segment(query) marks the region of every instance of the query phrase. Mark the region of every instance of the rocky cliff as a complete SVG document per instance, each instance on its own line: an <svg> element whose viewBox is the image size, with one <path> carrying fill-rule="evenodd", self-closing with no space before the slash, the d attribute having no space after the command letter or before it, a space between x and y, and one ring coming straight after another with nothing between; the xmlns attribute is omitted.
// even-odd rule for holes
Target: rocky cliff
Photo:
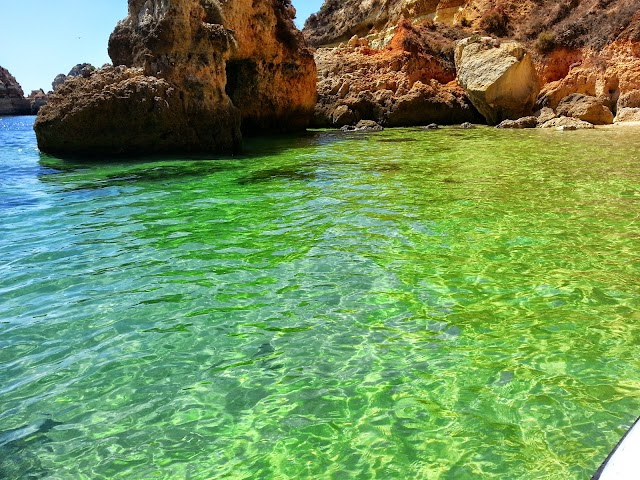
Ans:
<svg viewBox="0 0 640 480"><path fill-rule="evenodd" d="M106 67L84 76L69 79L52 94L48 105L42 109L35 125L39 147L46 152L62 154L74 153L95 154L146 153L174 151L213 152L238 150L242 131L291 130L304 128L309 122L316 99L316 72L312 54L291 20L296 15L289 0L269 0L261 2L250 0L129 0L129 15L115 29L109 41L109 53L116 67Z"/></svg>
<svg viewBox="0 0 640 480"><path fill-rule="evenodd" d="M454 91L477 74L467 70L466 81L460 81L459 70L452 66L455 46L462 38L492 36L499 45L517 41L517 48L523 50L525 63L531 61L538 78L539 95L531 108L531 92L538 89L531 84L523 94L527 101L522 110L482 112L489 123L544 108L557 109L562 101L573 94L581 94L590 98L580 100L581 105L596 103L608 109L619 120L640 119L640 73L640 0L450 0L326 0L320 11L308 19L303 32L310 43L318 47L316 57L319 67L319 103L316 116L325 125L333 124L348 107L350 91L341 98L335 97L335 85L354 84L353 78L363 65L370 65L358 83L358 95L374 96L386 100L374 103L373 112L378 111L389 98L398 99L395 88L382 87L388 93L380 93L381 85L385 85L391 63L380 61L371 67L371 58L396 58L401 50L411 51L410 61L405 61L400 69L413 82L431 86L435 92ZM522 75L512 75L518 68L509 68L489 96L522 87ZM415 67L420 51L427 54L449 74L443 77L441 69ZM491 53L484 50L486 60L466 58L468 64L485 71L494 70ZM412 36L412 46L407 49L406 42L393 41L408 27L419 34ZM468 89L459 99L458 104L473 100L480 109L485 109ZM511 84L513 78L519 78L520 87ZM446 82L456 76L457 82ZM578 105L570 111L581 111ZM598 118L610 118L605 113Z"/></svg>
<svg viewBox="0 0 640 480"><path fill-rule="evenodd" d="M320 127L328 126L341 127L364 119L373 120L388 127L419 125L424 125L434 122L445 124L481 121L481 117L469 101L460 85L455 82L456 74L453 59L453 51L443 51L442 47L447 40L444 34L455 35L455 32L443 32L403 21L395 30L386 48L373 48L366 38L360 39L354 36L346 45L338 48L318 48L315 55L319 73L318 88L319 98L313 124Z"/></svg>
<svg viewBox="0 0 640 480"><path fill-rule="evenodd" d="M9 71L1 67L0 68L0 115L29 115L31 112L31 106L29 101L24 97L24 93L20 85Z"/></svg>

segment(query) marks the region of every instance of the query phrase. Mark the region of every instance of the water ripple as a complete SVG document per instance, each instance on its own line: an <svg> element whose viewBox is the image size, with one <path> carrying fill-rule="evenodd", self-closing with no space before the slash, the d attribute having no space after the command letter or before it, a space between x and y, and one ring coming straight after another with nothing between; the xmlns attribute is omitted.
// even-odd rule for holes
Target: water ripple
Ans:
<svg viewBox="0 0 640 480"><path fill-rule="evenodd" d="M205 161L166 159L110 164L70 163L37 154L30 121L1 118L0 158L5 174L0 185L0 297L0 434L49 423L0 449L0 472L23 472L35 478L271 478L577 479L589 477L639 409L640 272L637 199L640 188L639 137L609 130L558 136L552 133L405 129L358 137L320 131L298 139L254 140L246 157Z"/></svg>

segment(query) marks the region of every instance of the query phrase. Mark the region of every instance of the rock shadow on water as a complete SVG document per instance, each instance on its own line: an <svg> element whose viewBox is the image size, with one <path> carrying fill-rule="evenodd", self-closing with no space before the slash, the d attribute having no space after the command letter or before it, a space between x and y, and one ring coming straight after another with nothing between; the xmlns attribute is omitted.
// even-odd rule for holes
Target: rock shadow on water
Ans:
<svg viewBox="0 0 640 480"><path fill-rule="evenodd" d="M275 180L302 181L304 182L314 180L316 177L316 173L308 168L300 167L287 166L282 167L259 170L238 179L237 183L243 186L257 184L274 181Z"/></svg>
<svg viewBox="0 0 640 480"><path fill-rule="evenodd" d="M46 434L57 426L62 424L49 419L45 419L18 428L0 432L0 479L39 479L49 477L50 473L43 467L39 458L34 452L44 444L50 441Z"/></svg>
<svg viewBox="0 0 640 480"><path fill-rule="evenodd" d="M403 169L403 164L398 162L387 162L385 163L379 163L370 165L367 169L368 171L380 173L392 173L401 172Z"/></svg>
<svg viewBox="0 0 640 480"><path fill-rule="evenodd" d="M180 159L168 157L149 157L142 159L133 159L125 162L121 160L111 163L107 163L95 161L77 161L62 160L45 155L41 155L41 164L49 169L49 173L37 176L41 182L52 184L61 184L72 183L65 191L95 189L141 182L154 182L172 180L178 180L204 176L221 172L235 167L221 160L210 160ZM68 177L71 173L75 177Z"/></svg>
<svg viewBox="0 0 640 480"><path fill-rule="evenodd" d="M408 137L405 137L401 138L382 138L377 140L378 142L383 143L406 143L417 142L418 140L414 138Z"/></svg>
<svg viewBox="0 0 640 480"><path fill-rule="evenodd" d="M326 132L308 132L297 135L283 135L267 137L254 137L247 140L243 151L236 155L217 155L213 156L199 155L152 155L132 157L66 157L62 158L40 153L40 164L43 170L38 177L43 183L64 185L64 191L92 190L132 184L187 180L191 178L199 178L224 172L242 169L248 161L271 156L277 156L291 150L306 149L337 140L326 139ZM258 183L274 178L291 178L308 179L312 176L307 172L297 173L280 168L249 175L240 184Z"/></svg>

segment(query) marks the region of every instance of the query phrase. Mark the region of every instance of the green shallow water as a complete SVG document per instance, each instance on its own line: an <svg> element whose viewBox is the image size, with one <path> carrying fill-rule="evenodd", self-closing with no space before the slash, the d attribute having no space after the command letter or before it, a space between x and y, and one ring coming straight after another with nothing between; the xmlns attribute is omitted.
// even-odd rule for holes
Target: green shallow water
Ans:
<svg viewBox="0 0 640 480"><path fill-rule="evenodd" d="M176 159L108 164L62 162L37 153L30 119L0 119L0 207L0 477L73 479L588 479L640 411L640 129L571 132L399 129L366 136L317 131L299 138L251 141L244 157L214 160Z"/></svg>

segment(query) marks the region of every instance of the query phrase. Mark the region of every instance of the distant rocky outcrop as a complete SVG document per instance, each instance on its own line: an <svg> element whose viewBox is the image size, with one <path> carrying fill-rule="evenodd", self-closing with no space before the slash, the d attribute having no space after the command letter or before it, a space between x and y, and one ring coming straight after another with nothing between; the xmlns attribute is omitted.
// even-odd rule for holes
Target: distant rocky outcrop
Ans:
<svg viewBox="0 0 640 480"><path fill-rule="evenodd" d="M56 91L68 78L81 76L87 79L97 68L88 63L76 64L67 74L58 74L53 81L52 84L53 91Z"/></svg>
<svg viewBox="0 0 640 480"><path fill-rule="evenodd" d="M29 101L24 97L24 93L21 86L9 71L4 68L0 67L0 115L29 115L31 112L31 106Z"/></svg>
<svg viewBox="0 0 640 480"><path fill-rule="evenodd" d="M30 111L31 115L37 115L39 111L42 107L48 103L48 95L41 89L37 90L33 90L27 98L30 104Z"/></svg>
<svg viewBox="0 0 640 480"><path fill-rule="evenodd" d="M129 16L116 27L109 41L109 53L115 65L66 80L51 96L49 104L41 110L35 126L39 146L43 151L60 154L103 154L148 153L173 151L212 152L234 151L239 148L242 132L286 131L304 128L308 125L316 101L316 72L313 56L292 21L295 11L288 0L269 0L258 2L247 0L174 0L129 0Z"/></svg>
<svg viewBox="0 0 640 480"><path fill-rule="evenodd" d="M538 77L531 57L522 45L516 42L502 42L488 37L473 36L456 43L455 58L458 80L473 104L492 126L508 119L514 120L532 114L540 88Z"/></svg>

